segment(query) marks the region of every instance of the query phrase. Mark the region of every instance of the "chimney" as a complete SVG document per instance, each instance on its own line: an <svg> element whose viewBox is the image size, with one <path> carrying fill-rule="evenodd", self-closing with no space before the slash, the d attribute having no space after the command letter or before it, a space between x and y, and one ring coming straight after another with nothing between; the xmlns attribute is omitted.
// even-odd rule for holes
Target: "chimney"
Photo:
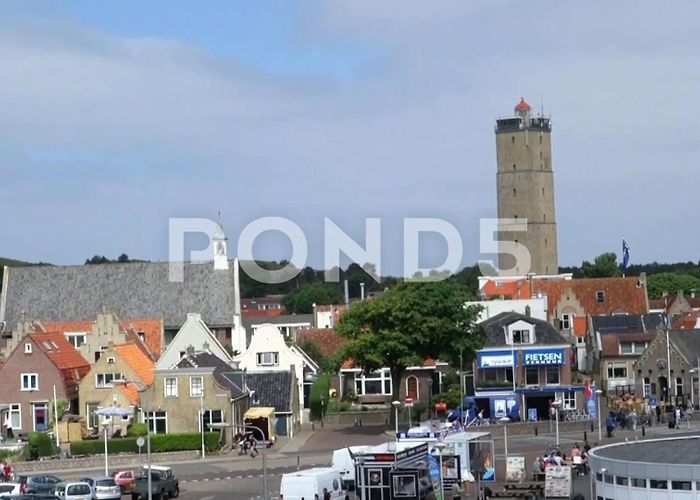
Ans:
<svg viewBox="0 0 700 500"><path fill-rule="evenodd" d="M186 349L186 355L191 356L195 354L195 350L193 345L189 345Z"/></svg>
<svg viewBox="0 0 700 500"><path fill-rule="evenodd" d="M344 282L344 290L345 304L348 305L349 303L349 286L347 278Z"/></svg>
<svg viewBox="0 0 700 500"><path fill-rule="evenodd" d="M209 343L205 341L203 344L203 351L208 352L210 349L210 345Z"/></svg>
<svg viewBox="0 0 700 500"><path fill-rule="evenodd" d="M362 282L360 284L361 300L364 301L365 297L365 284L366 283Z"/></svg>
<svg viewBox="0 0 700 500"><path fill-rule="evenodd" d="M695 289L691 289L689 290L690 294L690 297L691 299L695 299L696 297L696 291Z"/></svg>
<svg viewBox="0 0 700 500"><path fill-rule="evenodd" d="M525 308L525 316L529 317L527 318L531 317L531 309L529 305L528 304Z"/></svg>

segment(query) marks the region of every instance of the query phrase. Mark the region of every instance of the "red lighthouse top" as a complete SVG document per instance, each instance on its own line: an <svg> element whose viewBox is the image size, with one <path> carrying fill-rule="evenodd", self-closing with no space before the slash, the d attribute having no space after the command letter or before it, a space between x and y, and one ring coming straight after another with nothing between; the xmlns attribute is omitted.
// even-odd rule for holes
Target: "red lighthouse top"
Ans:
<svg viewBox="0 0 700 500"><path fill-rule="evenodd" d="M519 103L515 106L515 111L520 112L528 112L531 110L531 106L521 97L521 99Z"/></svg>

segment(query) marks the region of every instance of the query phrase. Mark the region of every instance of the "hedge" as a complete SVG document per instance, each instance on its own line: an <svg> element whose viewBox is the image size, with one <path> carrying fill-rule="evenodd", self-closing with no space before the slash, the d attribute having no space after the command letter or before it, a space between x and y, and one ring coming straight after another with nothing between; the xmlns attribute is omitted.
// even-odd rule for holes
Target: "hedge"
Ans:
<svg viewBox="0 0 700 500"><path fill-rule="evenodd" d="M153 453L201 449L201 433L175 433L173 434L156 434L151 436L151 449ZM104 453L104 440L90 440L86 441L71 442L70 447L72 455L95 455ZM135 453L139 451L135 437L128 437L108 440L108 453ZM205 432L205 446L208 451L216 451L219 447L220 432ZM145 453L145 444L141 451Z"/></svg>
<svg viewBox="0 0 700 500"><path fill-rule="evenodd" d="M39 432L30 432L28 438L28 445L25 449L30 453L35 452L37 457L52 456L58 452L54 442L47 433Z"/></svg>
<svg viewBox="0 0 700 500"><path fill-rule="evenodd" d="M325 404L325 410L327 411L329 397L330 379L330 374L321 374L311 388L309 397L310 413L312 418L321 418L322 416L321 396L323 396Z"/></svg>

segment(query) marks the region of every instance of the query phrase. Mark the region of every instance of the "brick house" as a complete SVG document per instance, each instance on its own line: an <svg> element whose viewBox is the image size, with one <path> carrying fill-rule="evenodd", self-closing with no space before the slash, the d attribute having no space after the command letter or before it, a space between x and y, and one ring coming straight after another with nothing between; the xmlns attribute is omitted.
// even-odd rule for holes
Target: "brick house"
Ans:
<svg viewBox="0 0 700 500"><path fill-rule="evenodd" d="M14 434L24 434L29 432L47 430L51 422L53 412L50 404L54 399L54 387L56 399L68 401L67 412L76 411L78 407L78 386L81 379L88 373L90 366L60 332L44 332L25 335L0 369L0 399L3 403L1 423L3 434L7 435L6 416L11 423Z"/></svg>

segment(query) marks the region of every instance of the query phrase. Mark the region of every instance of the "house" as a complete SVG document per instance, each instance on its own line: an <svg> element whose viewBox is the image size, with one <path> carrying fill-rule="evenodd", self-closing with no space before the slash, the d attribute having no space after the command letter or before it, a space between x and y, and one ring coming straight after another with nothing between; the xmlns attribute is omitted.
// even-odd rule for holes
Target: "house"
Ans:
<svg viewBox="0 0 700 500"><path fill-rule="evenodd" d="M479 306L481 309L476 321L478 323L504 312L516 312L522 314L528 315L536 319L547 320L547 296L538 297L515 299L500 299L466 302L466 306Z"/></svg>
<svg viewBox="0 0 700 500"><path fill-rule="evenodd" d="M270 295L270 296L247 298L241 298L241 309L242 317L267 317L278 316L284 314L284 308L282 304L283 295Z"/></svg>
<svg viewBox="0 0 700 500"><path fill-rule="evenodd" d="M318 305L314 304L314 309L313 313L314 317L313 323L315 328L319 328L323 329L334 328L341 315L350 306L346 304Z"/></svg>
<svg viewBox="0 0 700 500"><path fill-rule="evenodd" d="M609 392L626 393L633 392L635 385L635 373L633 365L651 341L655 338L657 328L665 323L662 315L653 313L642 315L603 315L590 317L590 328L595 347L592 353L593 372L597 374L600 388Z"/></svg>
<svg viewBox="0 0 700 500"><path fill-rule="evenodd" d="M166 369L158 368L153 372L154 378L153 383L143 395L142 402L144 418L155 433L201 432L202 426L208 431L208 425L214 423L227 423L232 426L239 425L248 406L249 391L246 386L245 375L232 364L223 360L211 351L195 351L194 347L189 346L184 356L173 366ZM224 438L227 443L232 444L232 432L226 432Z"/></svg>
<svg viewBox="0 0 700 500"><path fill-rule="evenodd" d="M47 430L51 420L50 415L53 411L51 403L56 399L67 401L66 412L74 412L78 409L79 383L90 369L90 365L74 348L60 332L42 332L25 335L19 344L9 356L0 370L0 397L2 414L0 419L3 435L7 435L6 417L9 417L14 434L25 434L29 432Z"/></svg>
<svg viewBox="0 0 700 500"><path fill-rule="evenodd" d="M187 349L193 345L196 351L208 351L227 363L231 363L231 357L229 353L206 324L199 313L188 313L185 321L175 336L162 354L157 363L156 368L160 370L167 369L176 365L182 357L186 355Z"/></svg>
<svg viewBox="0 0 700 500"><path fill-rule="evenodd" d="M23 312L29 317L49 321L90 318L106 304L113 308L118 316L124 318L162 318L165 347L169 343L185 321L188 310L199 312L204 322L222 344L232 346L232 350L241 350L245 336L240 323L239 265L237 259L229 260L226 255L226 238L220 225L213 239L212 261L206 262L141 262L98 264L78 266L45 266L4 268L3 284L0 294L0 325L4 335L13 331Z"/></svg>
<svg viewBox="0 0 700 500"><path fill-rule="evenodd" d="M346 341L344 338L337 334L333 328L310 328L304 330L297 335L297 343L301 344L307 342L314 344L322 355L327 358L330 357L338 351Z"/></svg>
<svg viewBox="0 0 700 500"><path fill-rule="evenodd" d="M695 311L700 311L700 297L697 296L695 290L691 290L687 296L682 289L677 292L669 294L664 292L662 299L650 299L650 308L656 311L666 313L669 318L676 318L682 316L683 314Z"/></svg>
<svg viewBox="0 0 700 500"><path fill-rule="evenodd" d="M635 394L640 395L657 404L685 405L691 403L700 404L697 394L698 386L693 382L697 379L700 366L700 330L672 330L661 327L656 330L655 337L634 363L633 368L636 375L635 382Z"/></svg>
<svg viewBox="0 0 700 500"><path fill-rule="evenodd" d="M255 328L249 347L244 353L237 355L233 359L239 366L249 374L258 372L293 371L297 386L298 395L295 397L300 401L306 401L306 405L302 405L298 414L294 416L294 422L302 423L309 421L308 395L310 387L319 371L318 365L301 349L297 346L287 344L286 339L276 325L267 323Z"/></svg>
<svg viewBox="0 0 700 500"><path fill-rule="evenodd" d="M154 362L136 342L126 343L116 345L110 341L103 352L102 356L95 362L87 376L83 378L79 386L80 400L79 415L85 419L88 430L94 433L99 430L102 419L95 412L99 409L119 403L130 410L130 414L134 414L133 410L139 403L139 390L143 390L153 382ZM132 417L123 419L112 429L113 433L118 428L124 433ZM126 381L135 383L120 384L114 381Z"/></svg>
<svg viewBox="0 0 700 500"><path fill-rule="evenodd" d="M301 406L299 398L298 381L295 370L288 370L284 371L259 371L246 373L246 382L251 395L250 410L258 408L275 408L275 430L277 435L293 437L299 428L301 423L300 417L301 413Z"/></svg>
<svg viewBox="0 0 700 500"><path fill-rule="evenodd" d="M549 322L512 312L504 312L481 323L487 334L487 339L483 348L479 350L473 366L474 388L474 396L477 407L493 419L512 414L514 406L522 419L535 420L548 417L551 401L562 401L562 408L566 410L587 411L587 401L584 395L584 385L572 384L572 367L574 358L570 344L560 331L553 327Z"/></svg>
<svg viewBox="0 0 700 500"><path fill-rule="evenodd" d="M274 324L285 338L292 342L296 342L298 334L304 330L312 327L313 323L313 314L281 314L283 315L258 317L256 316L243 317L243 326L247 335L247 346L249 346L258 329L269 324Z"/></svg>

